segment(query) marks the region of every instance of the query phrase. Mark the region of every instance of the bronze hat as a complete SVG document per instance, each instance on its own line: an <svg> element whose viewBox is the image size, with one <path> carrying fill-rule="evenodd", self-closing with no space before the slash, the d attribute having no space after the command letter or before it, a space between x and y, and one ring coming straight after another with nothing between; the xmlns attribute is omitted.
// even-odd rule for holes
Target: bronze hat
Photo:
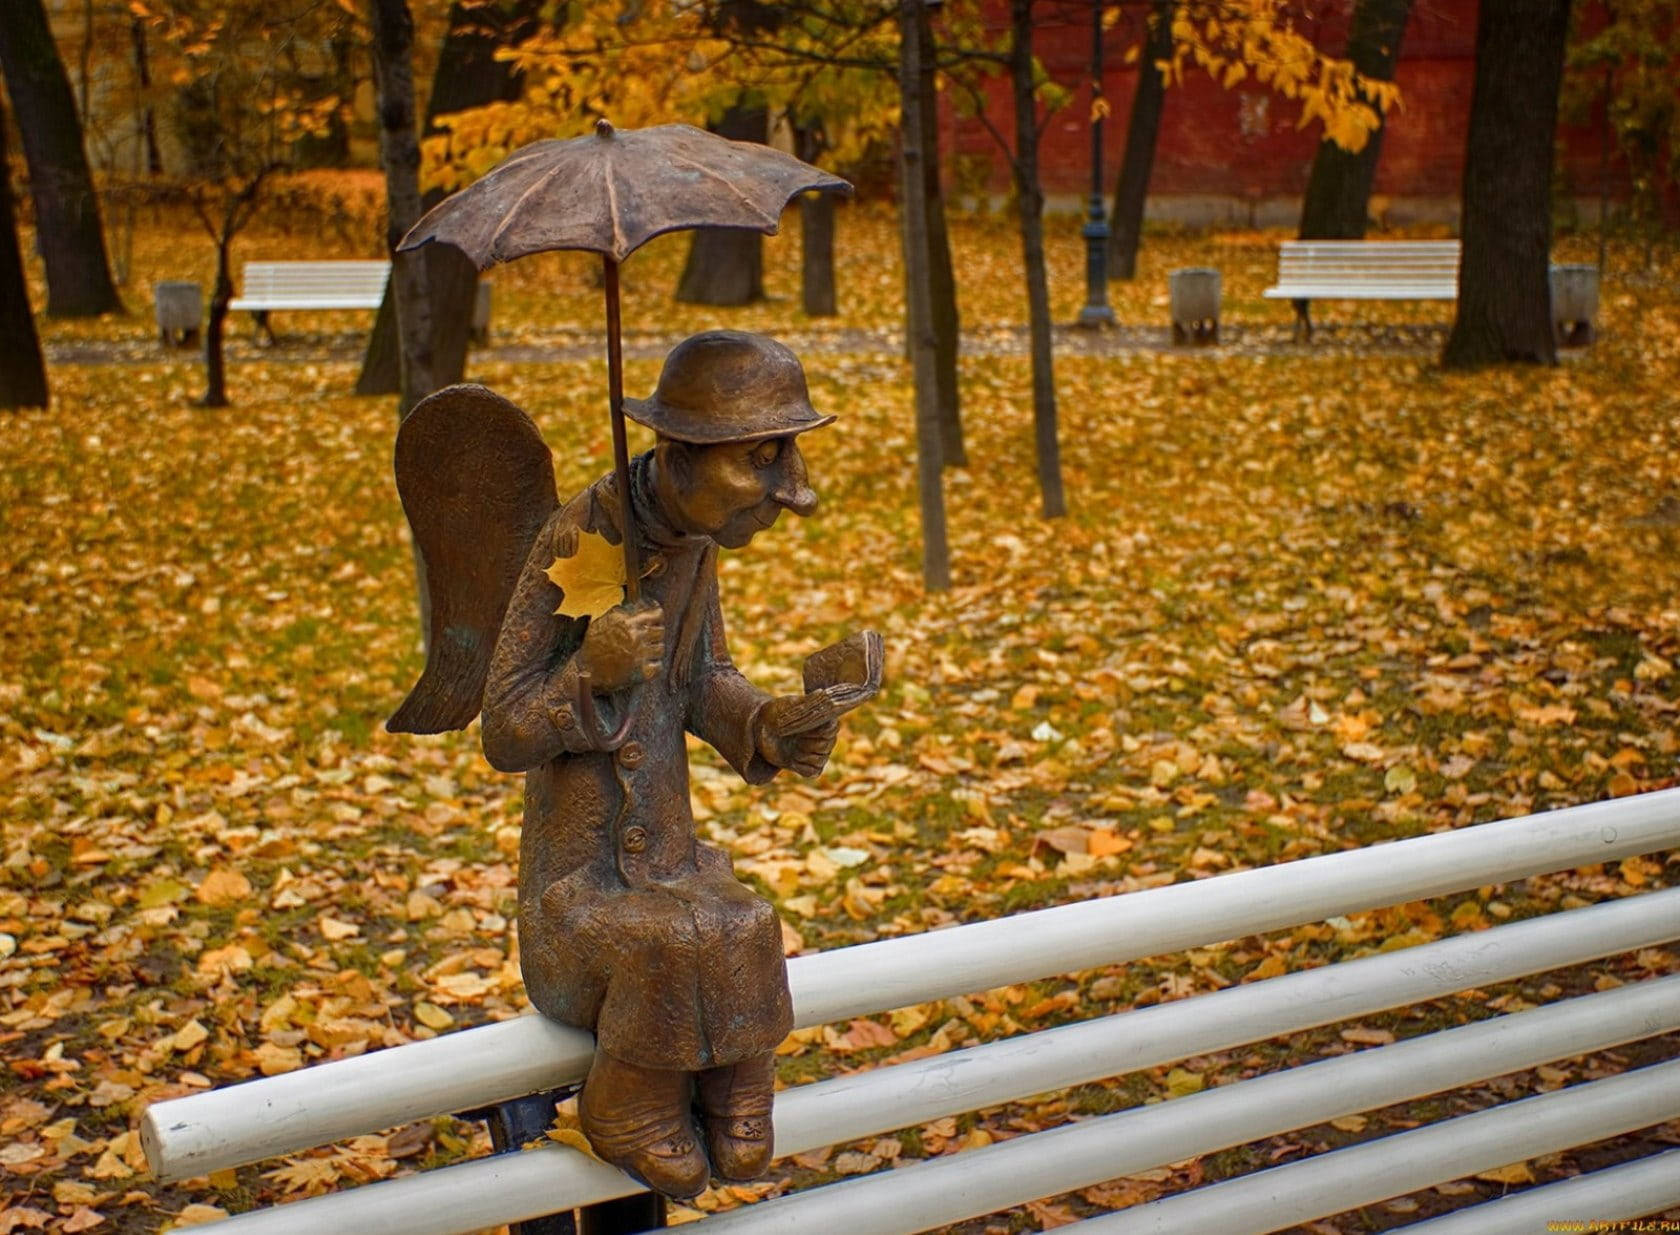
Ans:
<svg viewBox="0 0 1680 1235"><path fill-rule="evenodd" d="M789 348L768 336L731 330L713 330L696 334L679 343L667 356L654 394L646 399L624 399L624 414L667 438L700 445L753 441L803 432L832 422L836 417L817 413L811 406L805 377L800 361Z"/></svg>

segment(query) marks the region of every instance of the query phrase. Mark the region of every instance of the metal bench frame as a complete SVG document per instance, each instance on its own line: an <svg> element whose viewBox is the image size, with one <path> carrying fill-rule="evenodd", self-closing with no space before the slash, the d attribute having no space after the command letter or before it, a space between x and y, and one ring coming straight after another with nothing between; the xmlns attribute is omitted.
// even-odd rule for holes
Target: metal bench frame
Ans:
<svg viewBox="0 0 1680 1235"><path fill-rule="evenodd" d="M805 956L788 963L797 1024L808 1026L1324 920L1342 915L1680 846L1680 789L1670 789ZM795 1230L922 1231L1215 1150L1680 1029L1680 976L1674 974L1288 1069L1191 1095L781 1197L708 1219L714 1235ZM794 1088L776 1096L777 1152L789 1155L1615 954L1680 939L1680 887L1549 915ZM533 1015L152 1105L142 1118L142 1145L160 1179L188 1178L441 1114L516 1100L577 1083L592 1057L590 1036ZM1238 1230L1217 1215L1243 1213L1243 1230L1271 1230L1680 1116L1680 1060L1504 1105L1087 1221L1101 1232ZM448 1235L594 1206L643 1192L629 1177L570 1148L554 1145L470 1161L238 1216L210 1229L235 1234L324 1231ZM1640 1218L1680 1202L1680 1150L1524 1194L1439 1220L1484 1235L1531 1230L1535 1204L1556 1216L1565 1200L1590 1194L1593 1219ZM533 1126L510 1118L498 1144L517 1145ZM546 1098L524 1111L541 1122Z"/></svg>
<svg viewBox="0 0 1680 1235"><path fill-rule="evenodd" d="M1296 312L1294 338L1311 340L1313 329L1309 311L1312 299L1455 300L1458 296L1460 241L1286 241L1280 245L1277 283L1263 292L1265 299L1290 299Z"/></svg>

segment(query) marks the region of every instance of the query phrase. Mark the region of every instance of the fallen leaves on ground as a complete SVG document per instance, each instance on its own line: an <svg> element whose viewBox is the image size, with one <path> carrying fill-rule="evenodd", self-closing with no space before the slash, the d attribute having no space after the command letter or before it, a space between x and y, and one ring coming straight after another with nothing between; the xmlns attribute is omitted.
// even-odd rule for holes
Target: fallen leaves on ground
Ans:
<svg viewBox="0 0 1680 1235"><path fill-rule="evenodd" d="M946 474L956 587L941 597L922 593L907 371L893 344L899 306L892 263L856 259L894 244L885 215L857 210L842 219L844 330L796 316L793 241L770 243L772 301L731 316L666 302L680 247L652 245L627 268L628 390L651 389L669 333L721 324L807 335L813 402L841 419L801 441L824 506L722 559L723 596L736 663L767 690L797 690L802 657L859 627L883 631L892 665L883 698L849 718L825 776L753 789L696 745L692 799L701 832L783 908L789 951L831 948L1673 784L1680 659L1680 464L1680 306L1667 281L1606 283L1602 342L1553 369L1447 377L1414 345L1183 352L1071 349L1057 363L1069 518L1037 518L1026 361L1006 344L1020 315L1013 253L983 219L956 227L973 348L962 371L970 467ZM141 347L112 365L55 364L55 408L0 418L0 536L11 584L0 595L0 1030L10 1075L0 1097L0 1229L146 1230L483 1152L482 1130L447 1119L165 1189L147 1180L135 1122L148 1102L518 1015L518 783L488 769L473 732L415 739L380 728L420 667L411 557L389 471L394 410L350 395L354 357L331 342L362 320L325 314L269 353L234 347L229 411L199 410L195 358ZM1675 859L1658 854L801 1031L779 1053L786 1084L945 1050L1674 883ZM785 1186L952 1152L1486 1015L1676 969L1672 950L1657 950L1157 1069L794 1159L766 1184L713 1191L693 1213L740 1204ZM554 449L564 494L606 471L609 443L599 359L518 360L510 350L478 359L472 373L532 411ZM1400 1107L1103 1185L1015 1212L1012 1228L1043 1227L1437 1116ZM1279 309L1261 300L1276 240L1181 237L1147 247L1144 278L1115 292L1122 319L1148 322L1170 265L1221 264L1233 323L1267 331ZM597 288L560 258L498 270L498 331L548 347L562 328L594 340ZM1491 1100L1564 1084L1638 1058L1629 1048L1474 1091ZM47 327L49 348L116 345L148 331L140 318ZM1079 237L1071 225L1052 238L1061 317L1077 307ZM1337 308L1397 328L1440 319L1440 305ZM176 274L167 230L138 243L146 279ZM1430 1212L1500 1191L1484 1179L1422 1202ZM1541 1181L1570 1171L1568 1157L1528 1164Z"/></svg>

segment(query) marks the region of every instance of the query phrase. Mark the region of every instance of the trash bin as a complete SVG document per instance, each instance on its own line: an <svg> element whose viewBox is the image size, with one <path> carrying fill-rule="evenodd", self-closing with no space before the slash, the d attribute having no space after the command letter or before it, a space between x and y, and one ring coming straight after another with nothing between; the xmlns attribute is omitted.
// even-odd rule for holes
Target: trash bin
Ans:
<svg viewBox="0 0 1680 1235"><path fill-rule="evenodd" d="M1599 297L1599 270L1596 266L1580 264L1553 264L1549 270L1551 311L1557 345L1568 347L1588 345L1594 341L1596 316Z"/></svg>
<svg viewBox="0 0 1680 1235"><path fill-rule="evenodd" d="M202 320L202 294L198 283L185 281L164 281L156 284L154 289L156 321L161 342L166 346L185 346L197 341Z"/></svg>
<svg viewBox="0 0 1680 1235"><path fill-rule="evenodd" d="M1193 342L1200 344L1218 343L1221 290L1221 276L1219 270L1212 268L1181 268L1170 273L1169 278L1173 342L1178 345Z"/></svg>

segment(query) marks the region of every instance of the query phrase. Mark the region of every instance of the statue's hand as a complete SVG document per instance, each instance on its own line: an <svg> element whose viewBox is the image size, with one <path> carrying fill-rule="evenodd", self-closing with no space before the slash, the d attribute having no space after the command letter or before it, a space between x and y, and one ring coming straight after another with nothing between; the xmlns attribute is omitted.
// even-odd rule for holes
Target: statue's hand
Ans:
<svg viewBox="0 0 1680 1235"><path fill-rule="evenodd" d="M786 768L806 777L815 777L822 772L836 741L839 728L839 716L834 714L812 726L810 696L795 695L772 698L758 714L756 743L759 754L774 767Z"/></svg>
<svg viewBox="0 0 1680 1235"><path fill-rule="evenodd" d="M648 601L635 608L620 605L591 620L578 655L580 671L589 674L592 689L599 693L609 693L656 677L662 662L665 634L663 612L659 603Z"/></svg>

